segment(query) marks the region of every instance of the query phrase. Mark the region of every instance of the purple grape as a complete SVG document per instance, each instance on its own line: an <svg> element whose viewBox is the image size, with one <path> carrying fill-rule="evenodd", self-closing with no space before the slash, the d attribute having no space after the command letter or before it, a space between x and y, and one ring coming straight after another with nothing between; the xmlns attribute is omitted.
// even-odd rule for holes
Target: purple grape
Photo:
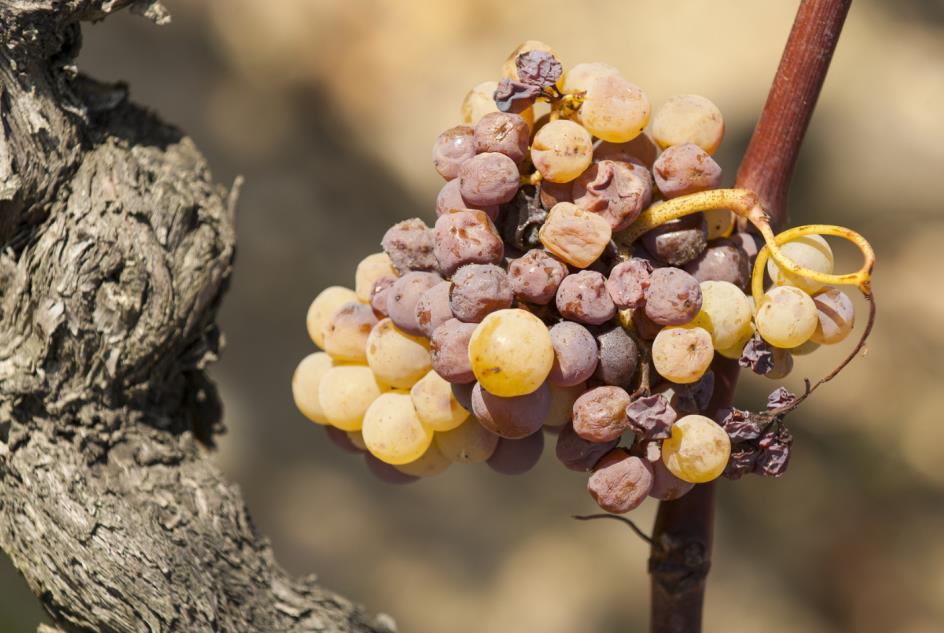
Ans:
<svg viewBox="0 0 944 633"><path fill-rule="evenodd" d="M475 323L464 323L454 318L446 321L433 331L430 343L431 360L432 368L445 380L451 383L472 383L475 379L469 356L468 349L469 341L476 327ZM470 406L462 405L468 410Z"/></svg>
<svg viewBox="0 0 944 633"><path fill-rule="evenodd" d="M481 322L488 314L497 310L508 308L512 305L514 298L508 277L504 270L494 264L471 264L461 267L453 276L449 299L451 311L459 320L471 323Z"/></svg>
<svg viewBox="0 0 944 633"><path fill-rule="evenodd" d="M556 297L556 305L560 313L564 318L586 324L596 325L601 324L613 318L617 312L616 307L606 289L606 279L600 272L584 270L566 277L559 286Z"/></svg>
<svg viewBox="0 0 944 633"><path fill-rule="evenodd" d="M763 239L760 235L744 232L746 233L734 233L726 240L745 254L748 262L749 270L753 270L754 264L758 253L765 243Z"/></svg>
<svg viewBox="0 0 944 633"><path fill-rule="evenodd" d="M398 279L387 294L387 314L396 326L409 334L420 335L424 332L417 321L417 304L422 294L443 281L439 274L428 272L409 272Z"/></svg>
<svg viewBox="0 0 944 633"><path fill-rule="evenodd" d="M659 148L647 133L642 133L632 140L624 143L614 143L598 140L594 147L594 160L609 160L639 163L645 167L651 169L659 153Z"/></svg>
<svg viewBox="0 0 944 633"><path fill-rule="evenodd" d="M647 251L660 260L674 266L680 266L694 259L704 251L707 245L707 226L703 214L697 213L667 222L643 235L641 239Z"/></svg>
<svg viewBox="0 0 944 633"><path fill-rule="evenodd" d="M520 183L520 176L518 168L514 161L506 155L494 151L479 154L463 163L459 170L460 192L462 199L476 205L499 205L510 201L518 190Z"/></svg>
<svg viewBox="0 0 944 633"><path fill-rule="evenodd" d="M528 154L530 132L527 123L520 115L503 112L494 112L484 115L476 124L474 130L474 145L476 153L496 152L507 156L516 164L520 163Z"/></svg>
<svg viewBox="0 0 944 633"><path fill-rule="evenodd" d="M568 321L563 321L550 328L549 332L555 353L555 359L548 380L550 384L563 387L575 386L587 380L595 371L598 361L598 350L596 341L591 333L584 327L576 323Z"/></svg>
<svg viewBox="0 0 944 633"><path fill-rule="evenodd" d="M401 275L415 270L422 271L434 271L437 267L437 260L434 254L434 232L421 219L413 218L398 223L391 227L385 234L381 243L383 249L391 259L393 265Z"/></svg>
<svg viewBox="0 0 944 633"><path fill-rule="evenodd" d="M433 146L432 153L434 167L439 174L447 180L452 180L458 177L460 166L467 160L472 158L475 154L473 128L467 125L458 125L447 130L438 136Z"/></svg>
<svg viewBox="0 0 944 633"><path fill-rule="evenodd" d="M709 154L696 145L689 143L669 147L656 159L652 169L656 185L666 199L719 187L721 183L722 172L720 167Z"/></svg>
<svg viewBox="0 0 944 633"><path fill-rule="evenodd" d="M472 411L472 393L474 388L477 383L473 382L466 383L454 383L451 385L453 395L458 403L465 409L468 411Z"/></svg>
<svg viewBox="0 0 944 633"><path fill-rule="evenodd" d="M598 214L609 223L614 232L627 228L651 202L652 194L652 179L647 169L643 166L630 163L607 160L601 160L593 164L574 181L572 192L573 201L579 207Z"/></svg>
<svg viewBox="0 0 944 633"><path fill-rule="evenodd" d="M560 202L573 202L573 197L572 193L573 187L573 182L559 183L555 183L545 180L540 183L540 200L541 204L546 210L550 210L554 205Z"/></svg>
<svg viewBox="0 0 944 633"><path fill-rule="evenodd" d="M514 294L522 301L539 305L546 305L554 298L561 283L568 273L568 269L566 265L542 249L532 249L523 256L508 263L508 274Z"/></svg>
<svg viewBox="0 0 944 633"><path fill-rule="evenodd" d="M382 461L369 453L365 453L364 458L369 471L378 479L385 483L399 485L412 483L418 481L418 477L404 473L393 466Z"/></svg>
<svg viewBox="0 0 944 633"><path fill-rule="evenodd" d="M653 480L652 487L648 495L654 498L667 501L677 499L689 492L695 485L678 478L670 472L661 460L659 460L651 463L653 474Z"/></svg>
<svg viewBox="0 0 944 633"><path fill-rule="evenodd" d="M445 183L437 196L436 203L436 209L437 217L454 209L458 210L465 209L475 209L480 210L486 213L493 222L498 218L500 211L499 205L483 206L470 205L467 201L463 200L459 191L459 187L460 183L458 179L454 179Z"/></svg>
<svg viewBox="0 0 944 633"><path fill-rule="evenodd" d="M372 287L370 297L370 304L378 318L387 316L387 298L390 290L396 281L396 277L385 275L375 281Z"/></svg>
<svg viewBox="0 0 944 633"><path fill-rule="evenodd" d="M416 304L416 320L418 327L424 336L431 338L434 331L438 326L453 318L449 302L449 296L451 285L449 281L441 281L421 294Z"/></svg>
<svg viewBox="0 0 944 633"><path fill-rule="evenodd" d="M653 486L653 468L646 460L631 455L623 449L616 448L612 450L601 459L595 467L587 485L588 492L604 511L620 514L628 512L639 506L647 497Z"/></svg>
<svg viewBox="0 0 944 633"><path fill-rule="evenodd" d="M661 394L648 395L633 400L626 409L626 414L630 424L629 428L641 439L650 440L668 439L671 435L671 428L678 416L677 412L672 408L668 397Z"/></svg>
<svg viewBox="0 0 944 633"><path fill-rule="evenodd" d="M627 407L630 403L630 396L624 389L614 386L601 386L590 390L580 396L574 404L573 415L573 424L575 432L585 440L593 442L608 442L619 438L629 425L629 421L625 413Z"/></svg>
<svg viewBox="0 0 944 633"><path fill-rule="evenodd" d="M655 323L662 325L682 325L690 322L701 308L702 296L698 281L691 275L680 269L668 267L654 270L650 278L650 285L646 292L645 314Z"/></svg>
<svg viewBox="0 0 944 633"><path fill-rule="evenodd" d="M511 439L521 439L539 431L549 411L550 395L547 383L542 384L536 391L526 395L514 397L499 397L489 393L476 383L472 391L472 412L485 428L504 438Z"/></svg>
<svg viewBox="0 0 944 633"><path fill-rule="evenodd" d="M595 336L599 354L595 377L607 385L623 387L628 388L637 368L639 360L639 352L637 344L619 324L606 327Z"/></svg>
<svg viewBox="0 0 944 633"><path fill-rule="evenodd" d="M331 441L337 446L346 452L355 454L365 452L355 445L345 431L332 426L324 426L325 431Z"/></svg>
<svg viewBox="0 0 944 633"><path fill-rule="evenodd" d="M572 424L568 423L560 430L556 445L556 456L566 468L580 472L590 471L600 459L618 444L618 439L602 443L590 442L577 435Z"/></svg>
<svg viewBox="0 0 944 633"><path fill-rule="evenodd" d="M685 270L700 282L709 280L726 281L731 283L746 291L750 282L750 269L747 255L739 248L726 240L721 240L711 245L700 255L685 265Z"/></svg>
<svg viewBox="0 0 944 633"><path fill-rule="evenodd" d="M439 217L436 222L434 236L434 251L441 270L445 275L451 275L462 265L475 263L482 264L500 264L503 257L503 243L494 225L483 211L465 209L447 213Z"/></svg>
<svg viewBox="0 0 944 633"><path fill-rule="evenodd" d="M620 309L635 309L641 307L645 301L645 292L649 285L653 267L647 260L637 257L633 257L616 265L611 271L606 283L607 290L615 305Z"/></svg>
<svg viewBox="0 0 944 633"><path fill-rule="evenodd" d="M500 439L492 456L487 460L487 464L492 470L505 475L515 475L522 474L530 470L538 463L544 448L544 434L539 431L522 439L512 440L505 438Z"/></svg>

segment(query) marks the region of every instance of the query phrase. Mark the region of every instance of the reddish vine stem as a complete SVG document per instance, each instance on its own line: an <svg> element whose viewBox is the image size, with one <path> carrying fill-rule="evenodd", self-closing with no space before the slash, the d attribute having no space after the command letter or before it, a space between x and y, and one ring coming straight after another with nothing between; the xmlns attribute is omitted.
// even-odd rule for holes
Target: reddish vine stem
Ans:
<svg viewBox="0 0 944 633"><path fill-rule="evenodd" d="M756 191L775 228L785 224L787 195L796 160L852 0L802 0L764 107L738 171L736 186ZM678 500L660 503L653 531L649 569L651 576L651 633L700 633L705 589L711 556L715 487L713 483L699 486ZM716 387L707 415L731 404L738 371L736 362L720 359L715 363Z"/></svg>

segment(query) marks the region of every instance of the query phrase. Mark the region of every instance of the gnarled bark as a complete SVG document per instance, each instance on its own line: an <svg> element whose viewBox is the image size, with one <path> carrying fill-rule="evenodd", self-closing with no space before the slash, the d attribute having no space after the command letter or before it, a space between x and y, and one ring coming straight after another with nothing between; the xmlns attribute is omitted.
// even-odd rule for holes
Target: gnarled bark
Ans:
<svg viewBox="0 0 944 633"><path fill-rule="evenodd" d="M0 414L0 543L59 628L41 627L42 631L289 631L376 632L393 630L388 616L371 617L350 602L320 587L313 578L292 579L276 565L267 541L255 532L238 489L223 479L207 458L222 415L218 396L203 371L221 349L214 318L232 269L235 243L233 210L236 194L214 183L204 159L189 138L129 101L122 85L105 85L77 74L72 63L81 41L79 21L100 19L127 5L160 23L168 17L158 2L121 0L8 0L0 5Z"/></svg>

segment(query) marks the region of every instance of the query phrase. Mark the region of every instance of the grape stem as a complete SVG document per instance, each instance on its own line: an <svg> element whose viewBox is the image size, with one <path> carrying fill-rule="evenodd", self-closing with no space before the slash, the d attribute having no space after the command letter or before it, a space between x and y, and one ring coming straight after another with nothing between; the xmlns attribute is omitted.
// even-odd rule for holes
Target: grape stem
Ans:
<svg viewBox="0 0 944 633"><path fill-rule="evenodd" d="M572 518L582 521L587 521L597 519L611 519L619 521L629 526L636 535L652 547L659 547L659 545L648 535L643 531L630 519L622 515L606 514L600 514L590 515L573 515Z"/></svg>
<svg viewBox="0 0 944 633"><path fill-rule="evenodd" d="M768 226L778 227L784 223L787 194L795 163L840 34L851 0L802 0L765 105L738 171L736 186L754 191L757 205L766 209ZM652 548L649 566L652 582L650 632L655 633L699 633L702 629L702 611L707 574L711 556L715 483L699 485L677 500L660 502L652 537L661 546ZM738 369L737 362L721 358L714 361L716 387L707 415L731 405ZM869 331L874 317L874 299L868 286L863 289L870 301ZM750 223L742 217L738 222L742 231ZM677 562L674 568L668 562Z"/></svg>

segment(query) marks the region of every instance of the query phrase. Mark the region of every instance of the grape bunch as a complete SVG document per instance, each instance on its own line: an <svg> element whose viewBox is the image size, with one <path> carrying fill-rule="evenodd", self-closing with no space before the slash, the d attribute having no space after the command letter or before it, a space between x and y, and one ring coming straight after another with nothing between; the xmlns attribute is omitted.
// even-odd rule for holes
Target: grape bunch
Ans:
<svg viewBox="0 0 944 633"><path fill-rule="evenodd" d="M316 296L307 314L307 332L320 349L300 362L291 383L297 407L345 450L363 453L371 472L388 482L403 483L440 473L454 463L484 463L500 473L519 474L533 467L543 451L546 432L556 440L556 455L566 468L588 474L588 492L606 512L627 513L648 497L670 501L724 474L734 479L748 473L778 476L786 470L792 438L783 425L783 415L805 398L779 389L763 414L713 407L715 357L733 359L772 379L790 373L794 355L841 342L853 331L853 301L836 285L856 284L870 297L871 250L861 236L838 226L799 227L774 236L755 194L741 189L719 189L723 171L713 157L725 134L722 113L709 99L695 95L673 96L653 112L645 92L609 64L580 63L566 71L549 46L532 40L519 46L502 66L500 81L477 84L461 103L462 123L443 132L433 143L433 166L445 182L436 198L434 226L416 217L394 224L381 239L381 250L358 263L352 289L333 285ZM833 254L822 234L850 238L866 255L866 265L857 274L833 275ZM735 232L737 216L757 232Z"/></svg>

